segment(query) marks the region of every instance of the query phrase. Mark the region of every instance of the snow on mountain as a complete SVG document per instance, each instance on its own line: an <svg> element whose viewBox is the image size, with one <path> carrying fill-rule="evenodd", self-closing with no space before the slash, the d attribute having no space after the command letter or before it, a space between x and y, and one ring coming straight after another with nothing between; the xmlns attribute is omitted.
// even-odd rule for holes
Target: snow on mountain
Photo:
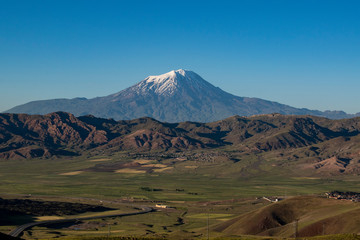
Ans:
<svg viewBox="0 0 360 240"><path fill-rule="evenodd" d="M149 76L142 81L135 85L111 96L115 98L121 95L128 95L129 90L133 94L134 92L139 95L147 95L154 94L160 96L173 96L179 91L184 88L193 89L202 89L211 88L215 89L215 87L200 77L199 75L192 71L181 69L173 70L167 73L153 76Z"/></svg>
<svg viewBox="0 0 360 240"><path fill-rule="evenodd" d="M149 76L140 82L130 87L112 95L90 99L79 98L69 99L56 99L30 102L13 108L7 111L11 113L45 114L58 111L69 112L77 116L90 114L98 117L119 119L132 119L147 116L163 121L173 122L186 121L195 121L206 122L218 120L235 115L246 116L271 113L324 116L332 118L341 118L354 116L341 112L324 112L306 109L300 109L279 103L256 98L242 97L236 96L226 92L206 81L193 71L178 69L167 73L155 76Z"/></svg>

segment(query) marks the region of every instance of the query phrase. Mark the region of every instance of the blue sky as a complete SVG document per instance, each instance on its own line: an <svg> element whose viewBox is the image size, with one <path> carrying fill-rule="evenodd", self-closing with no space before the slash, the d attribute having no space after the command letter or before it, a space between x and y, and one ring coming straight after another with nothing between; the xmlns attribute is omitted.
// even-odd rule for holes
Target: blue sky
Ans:
<svg viewBox="0 0 360 240"><path fill-rule="evenodd" d="M155 75L181 68L192 70L214 85L237 96L257 97L299 107L323 110L343 110L349 113L360 112L360 32L359 1L269 1L250 0L246 1L169 1L96 1L88 0L67 1L63 0L45 1L13 1L0 0L0 111L4 111L16 105L40 99L106 96L119 91L140 81L149 75Z"/></svg>

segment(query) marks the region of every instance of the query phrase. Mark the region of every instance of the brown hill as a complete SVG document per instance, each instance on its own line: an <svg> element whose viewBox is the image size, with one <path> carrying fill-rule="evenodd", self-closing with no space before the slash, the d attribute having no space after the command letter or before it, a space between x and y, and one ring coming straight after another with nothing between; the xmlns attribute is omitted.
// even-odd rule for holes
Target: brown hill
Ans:
<svg viewBox="0 0 360 240"><path fill-rule="evenodd" d="M220 224L213 229L228 235L242 235L246 234L251 235L277 236L286 237L290 237L294 236L294 225L296 220L298 220L298 236L302 237L326 234L355 233L360 233L360 225L358 224L360 220L360 204L349 201L345 201L308 196L304 197L297 197L275 203L258 210L248 213L226 222Z"/></svg>
<svg viewBox="0 0 360 240"><path fill-rule="evenodd" d="M311 149L322 147L321 151L311 150L316 157L312 162L323 167L313 167L319 169L331 165L320 162L335 156L342 162L344 166L350 165L351 159L359 159L360 151L358 143L360 138L360 118L341 120L331 120L323 118L307 116L288 116L277 114L260 115L246 118L235 116L220 121L209 123L183 122L179 123L164 123L151 118L144 118L122 121L116 121L109 119L102 119L91 116L75 117L71 114L63 112L58 112L45 115L7 114L0 114L0 158L5 159L80 155L86 152L100 152L111 153L123 150L150 151L172 151L202 149L212 149L222 147L229 147L237 151L262 152L269 152L279 150L298 149L309 146L317 146ZM338 153L347 154L339 157Z"/></svg>
<svg viewBox="0 0 360 240"><path fill-rule="evenodd" d="M62 112L58 112L42 116L38 115L12 114L0 114L0 157L5 159L10 158L22 158L45 157L49 157L53 155L78 155L80 150L90 148L95 145L105 144L108 140L105 132L91 125L81 121L70 114Z"/></svg>

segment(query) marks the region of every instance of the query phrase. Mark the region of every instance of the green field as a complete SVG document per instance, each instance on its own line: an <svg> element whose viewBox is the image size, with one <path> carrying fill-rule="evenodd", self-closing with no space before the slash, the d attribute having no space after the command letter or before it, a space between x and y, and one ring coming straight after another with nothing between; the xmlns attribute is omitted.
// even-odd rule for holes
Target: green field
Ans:
<svg viewBox="0 0 360 240"><path fill-rule="evenodd" d="M264 196L281 196L287 198L291 196L306 195L318 195L323 196L324 192L333 190L348 191L358 191L360 184L357 176L309 177L297 171L289 164L288 171L274 167L273 162L265 161L260 162L261 158L242 157L240 161L231 161L227 160L202 162L195 160L178 160L167 157L151 158L130 158L125 152L114 156L107 156L64 158L0 161L0 198L22 198L78 202L114 207L126 212L130 209L125 204L154 206L157 201L170 206L170 208L139 216L130 216L126 217L85 221L74 226L66 226L50 228L44 227L36 227L24 233L26 239L64 237L108 236L133 236L175 239L207 239L207 226L209 225L211 237L221 239L222 233L213 231L213 227L251 211L267 206L271 203L260 198ZM8 233L15 226L0 226L0 232ZM249 237L244 239L260 239L257 237ZM128 163L141 162L135 166ZM91 215L95 213L88 213L81 216ZM151 169L153 171L145 171L141 169Z"/></svg>
<svg viewBox="0 0 360 240"><path fill-rule="evenodd" d="M163 172L141 173L119 173L111 171L93 171L89 169L102 162L97 162L95 158L88 158L81 157L68 159L42 159L22 160L0 161L0 192L4 194L25 194L53 196L82 197L105 199L127 198L172 201L172 200L187 201L216 200L263 196L284 195L322 194L327 191L335 190L354 191L360 189L360 183L357 176L335 177L308 177L296 176L293 172L268 168L270 167L264 164L258 168L248 169L251 161L246 159L237 163L229 162L220 163L198 164L196 169L190 167L195 162L181 162L168 165L172 168ZM109 165L132 161L120 155L103 162ZM155 191L147 191L143 189L155 189ZM165 162L166 161L159 161L158 165ZM97 157L101 159L109 157Z"/></svg>

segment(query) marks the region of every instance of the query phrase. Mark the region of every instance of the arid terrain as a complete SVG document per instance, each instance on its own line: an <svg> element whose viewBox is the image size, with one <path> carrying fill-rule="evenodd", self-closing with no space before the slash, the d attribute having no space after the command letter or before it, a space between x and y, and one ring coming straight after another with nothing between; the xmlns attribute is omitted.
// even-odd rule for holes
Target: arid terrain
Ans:
<svg viewBox="0 0 360 240"><path fill-rule="evenodd" d="M358 221L360 203L349 200L329 199L325 193L337 190L341 192L358 192L360 167L360 118L337 120L308 116L288 116L273 114L245 117L234 116L220 121L209 123L184 122L180 123L165 123L149 118L121 121L97 118L90 116L76 117L63 111L46 115L0 114L0 153L1 199L0 210L3 214L1 232L8 233L17 226L28 222L93 216L97 214L134 212L146 206L155 210L144 215L93 219L72 223L33 227L22 234L25 239L42 239L58 237L90 238L96 236L131 236L151 238L182 239L224 238L235 239L246 236L250 239L260 239L265 236L276 238L293 238L297 227L297 236L305 238L325 235L334 239L355 239L360 231ZM168 208L156 207L157 203Z"/></svg>
<svg viewBox="0 0 360 240"><path fill-rule="evenodd" d="M337 120L308 116L288 116L277 114L260 115L251 117L242 117L236 116L212 123L200 123L192 122L172 123L160 122L154 119L146 118L124 121L117 121L86 116L77 118L71 114L63 112L59 112L46 115L0 114L0 155L2 159L27 159L39 157L49 158L53 156L94 156L98 154L111 154L121 151L131 151L136 153L147 152L153 152L180 153L177 155L183 155L192 150L214 150L224 155L231 156L228 152L233 152L237 154L259 154L277 152L280 158L292 161L307 159L302 168L315 169L319 172L345 172L350 174L359 172L360 148L358 144L360 137L360 118ZM297 149L301 149L301 153L297 153Z"/></svg>

